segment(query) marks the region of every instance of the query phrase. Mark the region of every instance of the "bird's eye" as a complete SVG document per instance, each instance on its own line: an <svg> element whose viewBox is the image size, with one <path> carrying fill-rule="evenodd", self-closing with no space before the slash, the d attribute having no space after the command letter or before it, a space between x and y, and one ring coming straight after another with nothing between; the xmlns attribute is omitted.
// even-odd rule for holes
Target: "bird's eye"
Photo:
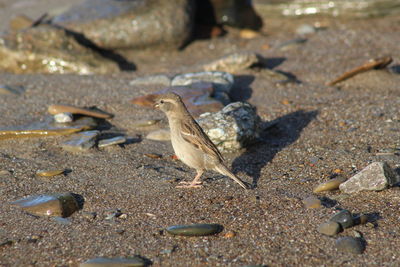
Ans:
<svg viewBox="0 0 400 267"><path fill-rule="evenodd" d="M160 103L163 104L164 104L164 100L160 100Z"/></svg>

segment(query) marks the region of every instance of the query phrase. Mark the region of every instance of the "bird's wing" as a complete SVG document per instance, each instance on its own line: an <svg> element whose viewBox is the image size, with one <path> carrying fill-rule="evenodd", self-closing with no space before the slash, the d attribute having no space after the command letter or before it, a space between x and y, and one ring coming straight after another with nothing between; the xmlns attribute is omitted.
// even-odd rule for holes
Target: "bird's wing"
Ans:
<svg viewBox="0 0 400 267"><path fill-rule="evenodd" d="M183 139L208 155L216 158L220 161L223 161L223 157L220 152L214 144L204 132L194 119L188 120L183 120L181 126L181 135Z"/></svg>

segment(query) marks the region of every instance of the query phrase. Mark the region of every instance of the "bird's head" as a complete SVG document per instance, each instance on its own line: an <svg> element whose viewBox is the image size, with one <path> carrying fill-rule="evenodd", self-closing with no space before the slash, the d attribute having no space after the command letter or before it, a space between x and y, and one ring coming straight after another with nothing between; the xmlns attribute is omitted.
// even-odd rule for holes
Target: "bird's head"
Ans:
<svg viewBox="0 0 400 267"><path fill-rule="evenodd" d="M154 107L158 109L159 109L168 115L169 114L175 112L177 112L182 109L182 106L184 109L184 105L180 96L174 93L169 93L158 96L155 100L155 102Z"/></svg>

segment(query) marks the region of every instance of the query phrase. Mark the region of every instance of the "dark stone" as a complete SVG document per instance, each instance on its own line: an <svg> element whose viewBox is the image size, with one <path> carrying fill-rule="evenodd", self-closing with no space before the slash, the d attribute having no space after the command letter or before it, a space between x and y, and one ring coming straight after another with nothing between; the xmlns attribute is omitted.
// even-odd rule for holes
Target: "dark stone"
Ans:
<svg viewBox="0 0 400 267"><path fill-rule="evenodd" d="M352 214L347 210L343 210L333 215L330 219L330 221L336 222L340 224L344 229L352 227L354 224L354 222Z"/></svg>

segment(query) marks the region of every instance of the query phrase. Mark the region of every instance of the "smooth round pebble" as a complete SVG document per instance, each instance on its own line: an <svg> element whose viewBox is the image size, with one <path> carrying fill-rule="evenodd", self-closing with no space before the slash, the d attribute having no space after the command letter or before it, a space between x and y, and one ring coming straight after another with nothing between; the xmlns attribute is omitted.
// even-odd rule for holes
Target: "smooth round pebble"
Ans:
<svg viewBox="0 0 400 267"><path fill-rule="evenodd" d="M220 232L223 230L223 226L222 226L218 224L193 224L191 225L179 225L171 226L167 228L166 229L167 232L173 235L190 236L199 236L212 235Z"/></svg>
<svg viewBox="0 0 400 267"><path fill-rule="evenodd" d="M330 221L323 223L318 226L317 231L322 234L330 236L333 236L337 234L341 230L341 226L336 222Z"/></svg>
<svg viewBox="0 0 400 267"><path fill-rule="evenodd" d="M315 187L313 191L315 193L319 193L325 191L331 191L336 190L339 188L340 184L346 181L346 179L342 177L337 177L339 178L334 178L326 182L320 184Z"/></svg>
<svg viewBox="0 0 400 267"><path fill-rule="evenodd" d="M336 222L340 224L344 229L347 228L352 227L354 224L354 220L352 214L347 210L343 210L333 215L330 219L330 221Z"/></svg>
<svg viewBox="0 0 400 267"><path fill-rule="evenodd" d="M338 251L355 254L362 254L364 250L364 246L359 238L349 237L341 237L335 241L335 245Z"/></svg>
<svg viewBox="0 0 400 267"><path fill-rule="evenodd" d="M303 203L306 208L311 209L317 209L322 207L322 205L321 200L314 196L310 196L304 199L303 198Z"/></svg>
<svg viewBox="0 0 400 267"><path fill-rule="evenodd" d="M170 136L170 130L168 129L159 129L161 130L156 130L149 133L148 134L146 137L146 139L158 141L169 141L171 137Z"/></svg>
<svg viewBox="0 0 400 267"><path fill-rule="evenodd" d="M133 257L131 258L97 258L91 259L79 264L79 267L129 267L133 267L146 266L146 264L144 260L138 257Z"/></svg>
<svg viewBox="0 0 400 267"><path fill-rule="evenodd" d="M54 118L56 122L61 123L65 123L72 122L73 120L73 114L69 112L65 112L63 113L59 113L54 115Z"/></svg>

